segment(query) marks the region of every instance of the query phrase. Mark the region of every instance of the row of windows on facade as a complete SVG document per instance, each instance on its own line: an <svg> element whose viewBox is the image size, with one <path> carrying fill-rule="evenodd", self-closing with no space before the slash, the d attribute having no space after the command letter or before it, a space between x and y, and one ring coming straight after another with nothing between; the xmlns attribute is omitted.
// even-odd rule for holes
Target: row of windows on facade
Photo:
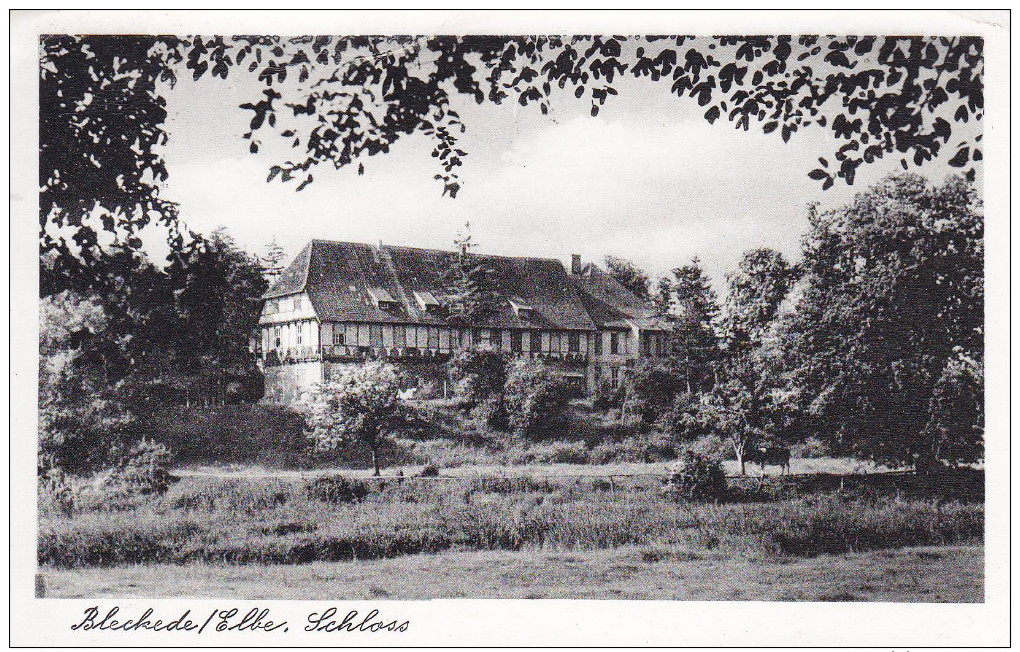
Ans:
<svg viewBox="0 0 1020 652"><path fill-rule="evenodd" d="M579 332L535 331L488 329L448 329L436 327L369 324L349 324L345 325L323 325L323 344L380 347L412 347L444 350L474 346L490 347L496 350L508 350L512 352L563 352L578 353L587 348L588 334ZM610 332L604 345L601 335L594 338L594 355L602 355L604 347L611 354L626 353L626 333ZM264 330L264 347L277 349L283 347L283 325ZM642 352L647 355L663 353L664 339L646 334L642 339ZM313 341L305 342L305 332L300 323L295 325L293 339L296 346L314 345Z"/></svg>
<svg viewBox="0 0 1020 652"><path fill-rule="evenodd" d="M280 312L296 311L311 307L311 301L307 296L301 295L297 295L290 297L286 297L266 300L264 310L265 314L274 314Z"/></svg>

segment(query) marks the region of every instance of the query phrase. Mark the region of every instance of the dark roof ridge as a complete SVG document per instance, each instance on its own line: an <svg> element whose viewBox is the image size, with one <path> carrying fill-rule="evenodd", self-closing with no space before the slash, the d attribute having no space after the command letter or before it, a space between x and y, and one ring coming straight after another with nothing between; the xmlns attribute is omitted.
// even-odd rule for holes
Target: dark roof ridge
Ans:
<svg viewBox="0 0 1020 652"><path fill-rule="evenodd" d="M548 262L555 262L564 265L558 258L530 256L514 256L502 254L495 254L468 252L468 255L486 258L497 258L515 260L528 260ZM388 248L410 250L455 254L456 252L451 250L409 246L384 244L383 246Z"/></svg>

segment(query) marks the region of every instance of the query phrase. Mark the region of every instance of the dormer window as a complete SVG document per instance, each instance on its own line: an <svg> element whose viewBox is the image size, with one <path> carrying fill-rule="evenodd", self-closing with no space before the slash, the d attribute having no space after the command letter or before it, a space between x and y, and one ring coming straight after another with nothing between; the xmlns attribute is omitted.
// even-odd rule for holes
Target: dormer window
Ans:
<svg viewBox="0 0 1020 652"><path fill-rule="evenodd" d="M519 298L510 298L509 302L515 314L520 320L525 321L531 320L534 315L534 308Z"/></svg>
<svg viewBox="0 0 1020 652"><path fill-rule="evenodd" d="M421 310L422 310L428 313L439 313L443 311L443 307L439 300L430 292L425 290L420 291L414 291L414 296Z"/></svg>
<svg viewBox="0 0 1020 652"><path fill-rule="evenodd" d="M373 303L377 308L384 309L396 309L400 305L385 288L379 287L373 287L368 289L368 293Z"/></svg>

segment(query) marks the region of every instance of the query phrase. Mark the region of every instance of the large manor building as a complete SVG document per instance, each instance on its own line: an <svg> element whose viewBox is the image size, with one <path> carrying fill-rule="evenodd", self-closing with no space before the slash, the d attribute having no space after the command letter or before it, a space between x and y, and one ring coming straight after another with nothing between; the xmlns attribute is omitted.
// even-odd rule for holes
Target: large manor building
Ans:
<svg viewBox="0 0 1020 652"><path fill-rule="evenodd" d="M260 322L259 354L265 375L265 401L297 403L339 365L380 358L420 370L422 379L442 377L442 364L457 350L476 347L540 358L590 392L600 381L618 385L628 365L643 356L663 356L666 344L666 326L655 317L652 306L615 281L608 273L574 255L569 271L556 259L468 254L488 266L497 298L483 316L468 323L450 314L448 272L456 263L457 252L320 240L313 240L302 250L265 295Z"/></svg>

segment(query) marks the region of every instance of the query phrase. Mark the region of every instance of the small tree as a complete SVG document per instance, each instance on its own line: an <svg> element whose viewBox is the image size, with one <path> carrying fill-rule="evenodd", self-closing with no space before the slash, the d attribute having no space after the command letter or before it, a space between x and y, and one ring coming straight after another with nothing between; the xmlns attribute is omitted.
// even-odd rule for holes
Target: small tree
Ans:
<svg viewBox="0 0 1020 652"><path fill-rule="evenodd" d="M407 409L398 398L398 377L395 369L387 363L372 362L361 365L345 367L332 379L320 385L314 395L309 421L312 442L316 450L324 452L336 450L342 446L367 446L371 451L374 475L380 475L380 451L392 434L404 428L408 423Z"/></svg>
<svg viewBox="0 0 1020 652"><path fill-rule="evenodd" d="M123 381L111 382L107 354L114 355L120 340L108 341L111 320L96 297L84 297L67 291L40 300L39 373L39 472L44 473L53 468L72 474L87 474L109 465L114 449L130 438L134 425L134 417L124 404Z"/></svg>
<svg viewBox="0 0 1020 652"><path fill-rule="evenodd" d="M265 248L265 253L259 258L258 263L262 274L267 284L271 285L275 282L285 269L286 257L286 253L283 249L277 242L274 236L270 242Z"/></svg>
<svg viewBox="0 0 1020 652"><path fill-rule="evenodd" d="M746 453L761 442L765 433L759 421L763 411L757 403L756 398L746 385L736 380L730 380L718 384L705 394L701 409L702 420L710 430L728 442L732 448L742 475L746 474Z"/></svg>
<svg viewBox="0 0 1020 652"><path fill-rule="evenodd" d="M485 317L493 311L501 300L495 281L495 271L484 258L470 252L478 245L473 242L468 221L454 240L455 253L451 261L451 267L445 272L444 280L447 285L449 310L454 321L469 323Z"/></svg>

